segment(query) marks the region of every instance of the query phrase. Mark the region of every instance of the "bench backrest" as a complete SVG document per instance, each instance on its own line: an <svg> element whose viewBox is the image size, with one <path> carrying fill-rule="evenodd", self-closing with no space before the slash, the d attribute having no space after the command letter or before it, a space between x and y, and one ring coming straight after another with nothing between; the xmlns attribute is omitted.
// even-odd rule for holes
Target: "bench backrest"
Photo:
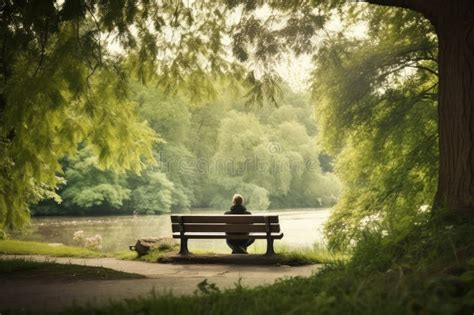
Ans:
<svg viewBox="0 0 474 315"><path fill-rule="evenodd" d="M258 233L276 233L280 232L280 228L278 216L274 215L172 215L171 218L173 233L192 233L215 232Z"/></svg>

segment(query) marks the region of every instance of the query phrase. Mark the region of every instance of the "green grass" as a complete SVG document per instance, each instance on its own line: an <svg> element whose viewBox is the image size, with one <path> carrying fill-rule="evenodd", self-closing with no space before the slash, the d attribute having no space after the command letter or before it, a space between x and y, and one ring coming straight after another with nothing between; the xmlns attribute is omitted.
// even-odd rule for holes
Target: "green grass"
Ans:
<svg viewBox="0 0 474 315"><path fill-rule="evenodd" d="M156 248L158 249L151 249L147 255L139 256L136 253L132 252L134 254L125 256L127 260L136 260L148 262L153 263L159 262L160 258L161 258L167 255L176 254L178 253L178 251L174 249L170 249L166 248L167 249L163 249Z"/></svg>
<svg viewBox="0 0 474 315"><path fill-rule="evenodd" d="M0 277L5 280L16 280L25 279L32 280L36 279L43 280L66 281L83 280L108 280L144 278L142 275L127 273L101 267L94 267L70 264L60 264L52 261L40 262L22 259L10 259L6 260L0 259Z"/></svg>
<svg viewBox="0 0 474 315"><path fill-rule="evenodd" d="M234 289L221 290L215 285L206 281L199 284L194 295L190 296L157 295L118 302L103 306L89 307L75 307L64 310L64 314L200 314L226 315L253 314L376 314L474 314L474 220L457 222L435 222L431 221L422 225L414 225L401 233L387 237L370 230L365 237L354 249L351 256L328 264L319 273L307 278L295 278L279 281L272 285L253 288L246 288L237 283ZM313 255L311 251L301 254L305 257ZM316 259L322 260L328 257L324 256ZM314 255L321 255L315 249Z"/></svg>
<svg viewBox="0 0 474 315"><path fill-rule="evenodd" d="M122 251L114 252L110 254L109 255L117 259L124 260L136 260L138 257L137 253L134 251L128 250L124 250Z"/></svg>
<svg viewBox="0 0 474 315"><path fill-rule="evenodd" d="M329 252L328 250L318 244L314 244L312 247L296 248L292 248L280 245L276 245L276 251L279 258L278 264L294 266L317 264L325 264L343 261L347 261L350 256L346 254ZM147 255L139 256L134 252L121 252L114 255L117 258L127 260L137 260L149 262L160 262L160 259L168 255L177 255L178 251L176 247L172 248L166 247L151 250ZM249 249L249 255L261 255L265 253L266 245L252 245ZM196 255L215 255L218 253L206 250L194 249L191 252Z"/></svg>
<svg viewBox="0 0 474 315"><path fill-rule="evenodd" d="M337 253L331 252L326 249L318 244L314 244L313 247L309 247L294 249L287 247L280 247L277 252L282 256L285 264L293 266L303 265L318 264L328 264L332 263L348 261L351 255L341 253Z"/></svg>
<svg viewBox="0 0 474 315"><path fill-rule="evenodd" d="M54 245L52 246L47 243L27 241L11 240L0 240L0 254L23 255L43 255L55 257L103 257L108 256L126 260L137 260L149 262L158 262L162 256L173 254L177 254L177 247L163 246L154 250L151 250L149 254L140 257L133 251L128 250L112 253L103 253L83 248L61 245ZM317 244L312 247L294 249L279 245L276 246L276 251L281 258L281 264L285 264L295 266L299 265L318 264L325 264L348 259L348 255L337 254L331 253ZM265 251L265 245L253 245L249 250L249 254L253 255L258 254L263 254ZM193 249L193 254L204 255L212 255L216 253L205 250Z"/></svg>
<svg viewBox="0 0 474 315"><path fill-rule="evenodd" d="M62 310L64 314L212 314L220 315L259 314L474 314L474 222L457 222L428 223L411 228L390 238L373 232L367 234L364 240L357 245L350 257L330 254L317 246L309 249L293 251L279 248L281 255L301 260L322 261L330 262L318 273L308 278L295 278L278 281L274 285L246 288L237 283L233 289L221 290L214 284L204 281L197 286L195 294L190 296L158 295L151 292L149 297L129 299L100 306L78 306ZM165 254L162 250L153 255Z"/></svg>
<svg viewBox="0 0 474 315"><path fill-rule="evenodd" d="M347 261L350 256L346 254L330 252L325 247L318 243L313 244L311 247L301 247L293 248L277 243L275 247L275 251L282 259L281 264L284 264L292 266L319 264L327 264L342 261ZM266 250L266 244L262 243L263 244L254 244L249 249L249 254L264 254Z"/></svg>
<svg viewBox="0 0 474 315"><path fill-rule="evenodd" d="M52 246L47 243L27 241L13 240L0 240L0 254L21 255L44 255L58 257L102 257L106 256L105 254L95 251L83 248L63 245L56 245Z"/></svg>

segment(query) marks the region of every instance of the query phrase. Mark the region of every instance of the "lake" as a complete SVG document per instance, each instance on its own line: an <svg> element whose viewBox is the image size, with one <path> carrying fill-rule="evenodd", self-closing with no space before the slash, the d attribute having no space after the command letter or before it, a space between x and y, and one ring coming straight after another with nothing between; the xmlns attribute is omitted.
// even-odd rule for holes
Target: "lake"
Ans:
<svg viewBox="0 0 474 315"><path fill-rule="evenodd" d="M73 235L76 231L82 230L87 237L97 234L102 235L104 251L118 251L128 249L128 245L134 245L137 239L145 237L171 237L171 227L169 214L162 215L124 216L65 217L43 217L33 218L31 228L23 235L16 238L54 243L61 243L74 246ZM272 214L279 215L281 227L284 236L282 240L275 242L286 246L297 247L306 247L311 246L316 242L321 243L323 239L322 232L324 224L328 218L331 208L319 208L317 209L283 209L264 211L252 211L253 214ZM225 253L229 251L224 240L189 240L189 246L190 250L196 249L212 251L218 253ZM193 209L186 213L195 214L222 214L225 210ZM255 248L263 250L266 244L266 240L256 240Z"/></svg>

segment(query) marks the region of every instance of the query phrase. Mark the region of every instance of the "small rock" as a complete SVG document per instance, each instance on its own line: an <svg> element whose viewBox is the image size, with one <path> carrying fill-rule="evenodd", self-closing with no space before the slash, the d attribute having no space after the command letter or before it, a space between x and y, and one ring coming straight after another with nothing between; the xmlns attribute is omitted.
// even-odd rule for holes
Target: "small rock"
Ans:
<svg viewBox="0 0 474 315"><path fill-rule="evenodd" d="M171 251L179 246L177 242L173 238L165 237L156 238L150 237L137 240L135 246L130 246L130 250L134 250L141 256L147 254L150 249L157 249L160 251Z"/></svg>

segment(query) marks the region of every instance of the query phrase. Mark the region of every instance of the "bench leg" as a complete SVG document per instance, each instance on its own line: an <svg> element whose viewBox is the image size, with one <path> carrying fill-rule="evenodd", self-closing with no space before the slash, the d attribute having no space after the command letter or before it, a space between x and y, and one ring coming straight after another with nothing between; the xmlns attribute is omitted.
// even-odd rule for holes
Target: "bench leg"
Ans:
<svg viewBox="0 0 474 315"><path fill-rule="evenodd" d="M273 238L268 238L267 241L267 250L265 255L275 255L273 244L274 240Z"/></svg>
<svg viewBox="0 0 474 315"><path fill-rule="evenodd" d="M186 238L181 238L180 243L180 248L179 255L187 255L189 254L188 247L188 239Z"/></svg>

